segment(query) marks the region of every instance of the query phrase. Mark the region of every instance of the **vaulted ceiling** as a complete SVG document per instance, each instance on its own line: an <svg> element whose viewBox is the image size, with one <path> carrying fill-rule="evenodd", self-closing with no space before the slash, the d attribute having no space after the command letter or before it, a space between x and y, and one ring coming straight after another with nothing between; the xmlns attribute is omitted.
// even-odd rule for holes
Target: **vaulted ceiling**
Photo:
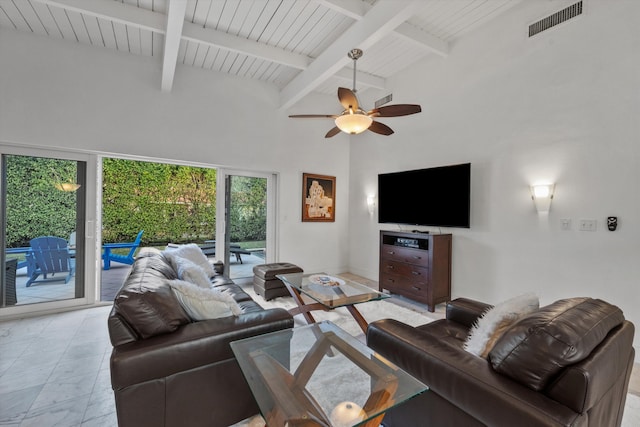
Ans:
<svg viewBox="0 0 640 427"><path fill-rule="evenodd" d="M335 95L338 86L352 87L353 66L346 53L353 48L364 49L364 55L357 63L357 87L361 92L369 88L386 89L386 79L428 55L447 56L457 40L522 0L0 0L0 27L93 46L97 49L113 49L125 54L157 57L163 74L158 89L170 91L175 79L180 79L180 67L186 66L258 80L274 85L280 92L282 109L290 107L312 91Z"/></svg>

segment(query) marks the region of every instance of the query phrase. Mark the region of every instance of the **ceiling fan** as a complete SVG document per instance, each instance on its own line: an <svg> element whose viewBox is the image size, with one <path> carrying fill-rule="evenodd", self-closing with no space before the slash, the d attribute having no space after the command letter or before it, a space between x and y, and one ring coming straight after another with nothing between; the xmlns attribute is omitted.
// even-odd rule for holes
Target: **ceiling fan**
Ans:
<svg viewBox="0 0 640 427"><path fill-rule="evenodd" d="M356 61L363 55L363 51L359 49L353 49L348 52L348 57L353 60L353 89L338 87L338 100L344 108L341 114L333 115L310 114L292 115L288 116L291 118L330 118L335 120L336 126L327 132L325 138L333 137L341 131L351 134L358 134L367 130L383 135L390 135L394 133L393 129L382 123L374 120L374 118L381 117L393 117L409 115L421 112L421 106L414 104L398 104L378 107L365 112L359 105L356 95Z"/></svg>

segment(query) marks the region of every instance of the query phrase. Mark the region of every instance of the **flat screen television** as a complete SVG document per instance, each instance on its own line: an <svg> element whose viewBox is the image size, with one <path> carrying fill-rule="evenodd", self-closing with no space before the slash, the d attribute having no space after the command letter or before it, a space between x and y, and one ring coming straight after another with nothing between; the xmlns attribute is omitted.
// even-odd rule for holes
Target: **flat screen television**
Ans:
<svg viewBox="0 0 640 427"><path fill-rule="evenodd" d="M460 164L438 167L381 174L378 175L378 222L413 225L470 228L470 179L471 163Z"/></svg>

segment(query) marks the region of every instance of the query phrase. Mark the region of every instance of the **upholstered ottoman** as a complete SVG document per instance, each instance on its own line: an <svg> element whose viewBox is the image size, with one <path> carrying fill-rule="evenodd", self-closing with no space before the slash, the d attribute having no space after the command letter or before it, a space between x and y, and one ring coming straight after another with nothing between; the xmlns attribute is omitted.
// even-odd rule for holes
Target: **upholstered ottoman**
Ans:
<svg viewBox="0 0 640 427"><path fill-rule="evenodd" d="M297 273L301 273L304 271L299 267L290 263L272 263L270 264L263 264L254 266L253 271L254 275L253 280L253 287L255 292L267 301L280 296L289 296L289 293L284 284L281 280L274 277L279 274Z"/></svg>

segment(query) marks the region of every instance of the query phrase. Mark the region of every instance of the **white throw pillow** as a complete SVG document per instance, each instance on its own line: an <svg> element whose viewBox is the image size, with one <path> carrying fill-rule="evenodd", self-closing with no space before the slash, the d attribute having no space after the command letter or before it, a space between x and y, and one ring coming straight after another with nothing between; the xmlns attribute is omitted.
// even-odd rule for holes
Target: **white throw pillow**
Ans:
<svg viewBox="0 0 640 427"><path fill-rule="evenodd" d="M202 268L187 259L176 257L176 263L177 267L176 271L178 276L178 279L189 282L199 287L208 289L211 285L210 279Z"/></svg>
<svg viewBox="0 0 640 427"><path fill-rule="evenodd" d="M218 318L241 314L242 310L232 296L210 289L201 288L191 283L179 280L171 280L169 283L180 304L191 318L196 321Z"/></svg>
<svg viewBox="0 0 640 427"><path fill-rule="evenodd" d="M213 277L215 273L212 265L204 254L199 246L195 244L188 244L169 248L164 251L165 255L170 261L177 272L178 266L179 258L186 259L198 265L209 277Z"/></svg>
<svg viewBox="0 0 640 427"><path fill-rule="evenodd" d="M493 347L496 342L508 328L523 316L539 309L539 299L534 293L527 293L510 299L499 304L488 310L478 319L470 330L470 333L464 345L465 350L475 355L485 358Z"/></svg>

